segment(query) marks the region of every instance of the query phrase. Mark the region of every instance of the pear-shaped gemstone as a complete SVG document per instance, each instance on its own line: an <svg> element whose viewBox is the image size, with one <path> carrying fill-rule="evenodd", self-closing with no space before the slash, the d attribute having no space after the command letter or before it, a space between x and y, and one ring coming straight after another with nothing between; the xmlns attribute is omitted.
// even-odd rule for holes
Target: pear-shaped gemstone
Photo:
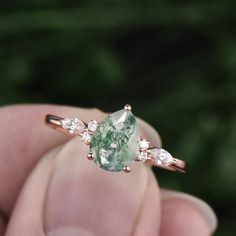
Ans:
<svg viewBox="0 0 236 236"><path fill-rule="evenodd" d="M92 138L90 146L90 150L93 154L93 158L96 164L97 164L102 168L109 171L121 171L125 166L129 166L135 159L139 152L139 146L140 134L136 119L132 112L125 109L123 109L111 114L102 121L96 130Z"/></svg>

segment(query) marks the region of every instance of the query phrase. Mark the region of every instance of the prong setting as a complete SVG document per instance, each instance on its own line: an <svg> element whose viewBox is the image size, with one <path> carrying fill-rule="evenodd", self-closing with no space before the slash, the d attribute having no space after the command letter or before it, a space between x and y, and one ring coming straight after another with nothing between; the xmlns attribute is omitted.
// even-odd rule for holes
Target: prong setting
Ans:
<svg viewBox="0 0 236 236"><path fill-rule="evenodd" d="M132 107L130 106L132 105L126 104L124 107L125 110L130 111L131 111Z"/></svg>
<svg viewBox="0 0 236 236"><path fill-rule="evenodd" d="M93 153L91 152L90 151L87 155L88 160L93 160L94 156L93 158Z"/></svg>
<svg viewBox="0 0 236 236"><path fill-rule="evenodd" d="M124 172L126 173L130 173L131 169L129 166L125 166L123 169Z"/></svg>

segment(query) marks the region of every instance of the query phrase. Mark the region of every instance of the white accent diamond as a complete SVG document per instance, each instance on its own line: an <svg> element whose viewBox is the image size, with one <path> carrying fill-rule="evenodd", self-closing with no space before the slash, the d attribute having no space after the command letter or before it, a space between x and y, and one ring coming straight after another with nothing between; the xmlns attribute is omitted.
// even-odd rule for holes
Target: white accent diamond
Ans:
<svg viewBox="0 0 236 236"><path fill-rule="evenodd" d="M92 134L90 132L86 131L82 134L82 141L86 143L86 144L90 144L92 138Z"/></svg>
<svg viewBox="0 0 236 236"><path fill-rule="evenodd" d="M95 131L97 128L98 124L96 120L93 120L89 121L88 125L88 129L92 132L96 132Z"/></svg>
<svg viewBox="0 0 236 236"><path fill-rule="evenodd" d="M150 156L158 165L162 165L167 166L172 164L173 162L173 158L171 154L165 150L164 149L152 148L154 149L150 149Z"/></svg>
<svg viewBox="0 0 236 236"><path fill-rule="evenodd" d="M143 162L148 159L148 153L146 152L142 152L142 151L138 154L137 159L138 161L142 161Z"/></svg>
<svg viewBox="0 0 236 236"><path fill-rule="evenodd" d="M66 130L71 134L80 134L84 131L85 127L85 125L82 121L77 118L66 118L61 121L61 123L62 127Z"/></svg>
<svg viewBox="0 0 236 236"><path fill-rule="evenodd" d="M140 139L139 146L141 149L146 150L149 148L149 142L148 141L144 139Z"/></svg>

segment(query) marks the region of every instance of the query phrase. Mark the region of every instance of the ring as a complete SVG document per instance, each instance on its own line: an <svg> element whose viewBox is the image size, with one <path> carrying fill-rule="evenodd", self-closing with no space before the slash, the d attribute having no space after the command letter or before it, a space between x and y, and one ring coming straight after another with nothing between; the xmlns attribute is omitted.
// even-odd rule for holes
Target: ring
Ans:
<svg viewBox="0 0 236 236"><path fill-rule="evenodd" d="M174 157L164 149L150 146L152 145L146 138L141 138L138 124L136 119L131 110L131 106L127 104L124 108L109 115L99 124L96 120L92 120L87 123L75 117L67 118L63 118L55 115L47 114L45 118L45 123L55 129L63 132L72 136L79 135L85 144L89 145L89 151L87 158L94 161L98 166L105 170L115 172L122 171L129 173L131 169L130 166L134 160L141 163L147 163L162 168L173 171L177 171L185 173L185 162Z"/></svg>

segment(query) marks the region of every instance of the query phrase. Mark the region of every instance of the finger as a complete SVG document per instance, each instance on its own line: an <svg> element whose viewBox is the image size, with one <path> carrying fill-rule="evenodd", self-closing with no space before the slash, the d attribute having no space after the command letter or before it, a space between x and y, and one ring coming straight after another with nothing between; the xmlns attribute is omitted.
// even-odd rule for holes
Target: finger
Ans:
<svg viewBox="0 0 236 236"><path fill-rule="evenodd" d="M9 236L42 235L46 234L52 236L72 236L76 235L85 236L92 236L121 235L126 236L134 234L135 236L144 235L156 235L159 229L160 211L160 197L157 183L149 167L139 163L133 164L131 174L119 173L113 173L101 170L93 162L86 159L87 149L82 143L78 137L77 137L46 155L39 163L27 181L16 205L6 235Z"/></svg>
<svg viewBox="0 0 236 236"><path fill-rule="evenodd" d="M165 190L161 190L162 202L162 213L161 228L160 235L163 236L190 236L188 235L195 236L208 236L212 234L216 229L217 221L216 217L213 211L206 203L199 199L190 195L173 191Z"/></svg>
<svg viewBox="0 0 236 236"><path fill-rule="evenodd" d="M0 159L1 163L0 168L0 209L7 216L13 207L17 195L26 177L42 155L52 148L62 143L66 142L69 138L64 135L60 135L54 131L50 131L44 124L45 114L50 113L66 117L78 117L86 122L92 119L100 121L105 117L105 114L96 109L85 109L72 107L51 105L20 105L16 106L5 107L0 109L0 137L1 141L0 146ZM141 121L142 130L144 129L156 143L159 143L159 137L154 129L144 121Z"/></svg>
<svg viewBox="0 0 236 236"><path fill-rule="evenodd" d="M69 107L59 106L37 105L39 106L16 106L1 108L0 111L0 137L1 141L0 146L0 159L1 163L0 168L0 206L3 212L8 212L11 210L18 192L22 185L26 177L32 168L39 159L41 155L53 147L69 139L68 137L63 135L59 135L55 132L50 132L44 124L44 120L45 114L51 112L57 114L72 116L76 115L87 121L90 115L94 114L96 119L100 119L105 115L100 112L94 112L94 110L82 109Z"/></svg>
<svg viewBox="0 0 236 236"><path fill-rule="evenodd" d="M148 183L147 188L145 195L138 218L133 235L136 236L142 236L146 235L153 236L157 236L159 235L160 225L161 216L160 195L160 191L155 180L155 176L154 176L153 172L149 172L150 176Z"/></svg>

